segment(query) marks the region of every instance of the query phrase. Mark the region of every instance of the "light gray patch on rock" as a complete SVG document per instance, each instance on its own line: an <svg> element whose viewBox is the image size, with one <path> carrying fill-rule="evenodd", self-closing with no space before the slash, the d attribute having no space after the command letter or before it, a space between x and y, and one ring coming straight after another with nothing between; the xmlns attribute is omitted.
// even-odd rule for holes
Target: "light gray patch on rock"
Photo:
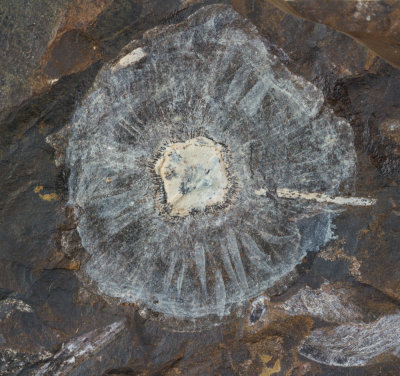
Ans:
<svg viewBox="0 0 400 376"><path fill-rule="evenodd" d="M269 50L254 27L228 6L215 5L202 8L181 24L152 29L133 48L141 48L141 59L114 70L112 63L100 72L91 91L76 110L71 125L71 135L66 159L70 171L69 188L69 203L75 207L82 244L91 256L84 269L103 294L142 304L158 312L184 319L227 315L233 306L244 304L287 275L309 251L315 252L333 237L331 222L335 211L312 201L277 198L276 189L285 188L306 192L319 192L331 195L339 193L339 188L352 189L356 162L352 131L348 123L336 117L331 110L323 105L323 95L315 86L289 72ZM226 170L232 181L231 195L224 206L192 211L181 218L168 217L159 207L169 203L160 194L160 180L154 172L154 165L166 145L185 142L196 137L205 137L227 148ZM262 187L268 195L255 195Z"/></svg>
<svg viewBox="0 0 400 376"><path fill-rule="evenodd" d="M8 297L8 298L1 300L0 301L0 321L3 319L8 318L13 312L17 311L30 313L33 312L33 311L32 307L23 301L19 299L11 298L13 297Z"/></svg>
<svg viewBox="0 0 400 376"><path fill-rule="evenodd" d="M307 358L317 362L333 366L351 367L358 366L365 366L376 357L385 353L392 353L399 357L400 339L400 313L391 315L387 315L372 323L364 324L344 324L333 328L324 328L312 331L310 335L305 339L299 351L299 353Z"/></svg>
<svg viewBox="0 0 400 376"><path fill-rule="evenodd" d="M362 322L365 316L363 311L358 305L351 301L351 290L344 288L334 288L325 283L320 289L313 289L307 286L298 291L295 295L282 304L282 308L290 315L305 315L315 317L328 322L340 323L357 322Z"/></svg>
<svg viewBox="0 0 400 376"><path fill-rule="evenodd" d="M31 353L19 351L11 348L2 348L0 351L0 376L7 376L20 374L20 373L24 368L35 364L41 362L45 361L51 358L52 354L50 352L44 351L37 353Z"/></svg>
<svg viewBox="0 0 400 376"><path fill-rule="evenodd" d="M108 344L117 338L125 328L125 321L118 321L120 322L115 322L103 328L97 329L73 339L67 343L63 344L61 350L54 355L50 360L37 369L34 375L39 376L60 376L69 374L82 363L96 354Z"/></svg>

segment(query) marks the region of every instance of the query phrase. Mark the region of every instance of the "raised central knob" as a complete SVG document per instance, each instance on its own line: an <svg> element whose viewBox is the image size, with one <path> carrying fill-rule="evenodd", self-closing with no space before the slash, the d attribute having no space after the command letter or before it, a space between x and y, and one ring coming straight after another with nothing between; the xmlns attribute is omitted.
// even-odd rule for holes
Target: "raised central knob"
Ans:
<svg viewBox="0 0 400 376"><path fill-rule="evenodd" d="M196 137L180 143L174 143L167 146L161 156L156 162L155 167L155 171L160 177L162 182L169 214L172 216L186 216L192 211L203 211L208 207L225 204L229 183L227 172L227 167L223 157L224 147L210 139L203 137Z"/></svg>

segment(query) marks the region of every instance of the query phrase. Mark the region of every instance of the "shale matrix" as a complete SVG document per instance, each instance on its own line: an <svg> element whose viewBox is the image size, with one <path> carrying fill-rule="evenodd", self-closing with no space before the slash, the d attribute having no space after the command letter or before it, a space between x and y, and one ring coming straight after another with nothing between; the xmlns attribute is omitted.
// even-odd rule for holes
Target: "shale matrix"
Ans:
<svg viewBox="0 0 400 376"><path fill-rule="evenodd" d="M87 376L112 375L169 376L253 376L359 376L400 376L400 2L393 0L0 0L0 375Z"/></svg>

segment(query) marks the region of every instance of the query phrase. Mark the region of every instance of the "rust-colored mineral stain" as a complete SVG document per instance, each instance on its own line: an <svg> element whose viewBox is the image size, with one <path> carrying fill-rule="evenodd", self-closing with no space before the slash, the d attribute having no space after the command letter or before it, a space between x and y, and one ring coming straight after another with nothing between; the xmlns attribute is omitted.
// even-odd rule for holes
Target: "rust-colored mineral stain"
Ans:
<svg viewBox="0 0 400 376"><path fill-rule="evenodd" d="M45 188L41 185L40 186L36 186L34 189L34 193L38 194L40 192Z"/></svg>
<svg viewBox="0 0 400 376"><path fill-rule="evenodd" d="M56 193L53 193L49 194L39 194L39 196L42 200L50 202L50 201L54 201L58 200L58 195Z"/></svg>
<svg viewBox="0 0 400 376"><path fill-rule="evenodd" d="M274 364L273 367L269 367L265 366L265 367L261 373L260 376L269 376L277 373L280 372L281 368L280 363L280 359L277 359ZM260 357L263 363L268 363L273 358L269 355L261 355Z"/></svg>
<svg viewBox="0 0 400 376"><path fill-rule="evenodd" d="M45 194L39 193L43 191L44 187L41 185L34 187L34 193L38 194L39 197L43 200L49 202L58 200L59 197L57 193L49 193Z"/></svg>

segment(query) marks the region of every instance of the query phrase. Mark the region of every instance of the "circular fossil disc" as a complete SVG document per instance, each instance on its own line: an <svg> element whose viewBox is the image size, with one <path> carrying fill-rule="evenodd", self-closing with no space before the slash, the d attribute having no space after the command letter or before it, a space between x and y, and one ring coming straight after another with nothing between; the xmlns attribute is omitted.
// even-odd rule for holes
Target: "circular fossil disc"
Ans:
<svg viewBox="0 0 400 376"><path fill-rule="evenodd" d="M72 120L72 130L68 151L70 205L75 205L79 221L78 230L84 247L92 255L84 269L103 294L144 305L156 311L182 319L228 315L233 306L240 306L286 276L308 252L316 251L332 237L333 210L326 210L318 201L280 198L276 193L279 188L332 195L352 188L356 162L351 128L344 120L336 117L323 103L322 93L310 83L290 73L269 50L267 42L258 35L256 29L228 6L216 5L202 8L182 23L154 29L146 33L143 39L126 47L124 56L100 72L91 91L77 109Z"/></svg>

